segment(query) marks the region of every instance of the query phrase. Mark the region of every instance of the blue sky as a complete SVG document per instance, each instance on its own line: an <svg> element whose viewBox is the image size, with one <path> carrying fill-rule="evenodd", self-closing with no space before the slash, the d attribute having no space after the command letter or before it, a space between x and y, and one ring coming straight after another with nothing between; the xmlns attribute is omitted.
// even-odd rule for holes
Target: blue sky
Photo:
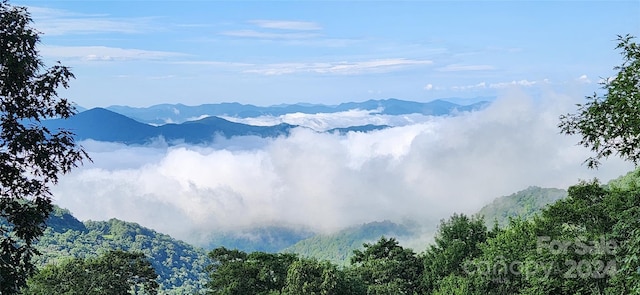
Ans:
<svg viewBox="0 0 640 295"><path fill-rule="evenodd" d="M597 89L599 78L614 75L612 68L621 62L619 53L614 49L616 34L640 35L640 1L630 1L362 1L12 1L11 4L28 6L35 21L34 27L44 33L40 50L48 65L58 60L71 67L76 77L69 89L61 93L84 107L119 105L146 106L162 103L181 103L190 105L234 101L259 105L302 102L332 104L348 101L391 98L421 101L452 97L462 98L458 102L469 102L476 97L500 95L515 85L535 94L551 88L587 94Z"/></svg>

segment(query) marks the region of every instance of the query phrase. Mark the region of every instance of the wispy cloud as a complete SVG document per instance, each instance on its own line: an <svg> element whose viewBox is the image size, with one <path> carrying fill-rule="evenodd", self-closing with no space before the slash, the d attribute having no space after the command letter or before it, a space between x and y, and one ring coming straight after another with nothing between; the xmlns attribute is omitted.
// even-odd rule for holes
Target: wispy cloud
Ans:
<svg viewBox="0 0 640 295"><path fill-rule="evenodd" d="M253 29L231 30L220 32L220 35L235 37L264 39L271 40L292 40L316 38L321 36L319 33L301 32L302 31L318 31L322 29L320 25L313 22L281 20L250 20L249 23L259 28L260 29Z"/></svg>
<svg viewBox="0 0 640 295"><path fill-rule="evenodd" d="M321 35L312 33L295 33L289 32L285 33L279 32L268 32L252 30L235 30L231 31L226 31L219 33L222 35L236 37L248 38L271 39L303 39L317 37Z"/></svg>
<svg viewBox="0 0 640 295"><path fill-rule="evenodd" d="M296 39L286 40L285 44L289 45L300 46L323 47L337 48L338 47L345 47L364 42L360 39L332 38L320 38L316 38Z"/></svg>
<svg viewBox="0 0 640 295"><path fill-rule="evenodd" d="M388 72L411 66L429 65L433 62L429 60L423 60L400 58L395 58L391 59L382 59L354 62L348 62L344 61L340 62L299 63L287 63L269 64L257 69L246 70L247 73L254 73L266 75L277 75L299 73L340 74L357 74L371 72Z"/></svg>
<svg viewBox="0 0 640 295"><path fill-rule="evenodd" d="M64 10L38 7L30 7L28 8L34 19L35 27L46 35L55 36L55 35L78 34L111 33L139 33L155 29L151 22L152 18L116 18L100 14L81 14Z"/></svg>
<svg viewBox="0 0 640 295"><path fill-rule="evenodd" d="M318 24L313 22L299 21L274 20L250 20L249 23L254 24L262 28L274 29L291 30L320 30L323 28Z"/></svg>
<svg viewBox="0 0 640 295"><path fill-rule="evenodd" d="M439 71L447 72L464 71L479 71L492 70L496 69L493 66L489 65L466 65L456 64L452 64L436 69Z"/></svg>
<svg viewBox="0 0 640 295"><path fill-rule="evenodd" d="M390 59L379 59L351 62L344 61L330 62L292 62L264 64L220 61L208 61L204 60L198 61L175 61L171 63L178 64L207 66L221 68L235 69L243 73L266 75L280 75L300 73L331 74L345 74L382 73L400 70L404 68L415 66L429 65L433 62L429 60L424 60L400 58L394 58Z"/></svg>
<svg viewBox="0 0 640 295"><path fill-rule="evenodd" d="M209 66L218 67L250 67L255 66L255 64L249 63L234 62L222 61L211 61L201 60L197 60L195 61L177 61L172 63L176 64L195 65Z"/></svg>
<svg viewBox="0 0 640 295"><path fill-rule="evenodd" d="M484 89L502 89L512 87L532 87L538 85L549 84L550 82L547 78L539 81L535 80L529 81L531 80L523 79L521 80L514 80L507 82L502 82L488 83L484 81L475 84L451 86L450 89L456 91L468 91Z"/></svg>
<svg viewBox="0 0 640 295"><path fill-rule="evenodd" d="M487 88L487 83L485 82L481 82L479 83L471 85L458 86L454 86L450 88L455 91L459 91L474 90L483 89Z"/></svg>
<svg viewBox="0 0 640 295"><path fill-rule="evenodd" d="M117 48L113 47L97 46L41 46L40 50L43 56L64 59L73 59L85 61L117 61L140 60L161 60L174 57L183 56L187 56L184 54L175 52L157 51L134 49Z"/></svg>
<svg viewBox="0 0 640 295"><path fill-rule="evenodd" d="M542 83L548 83L548 81L547 80L539 81L531 81L524 79L522 80L517 80L519 81L514 80L510 82L506 82L494 83L489 84L489 88L499 89L517 86L525 87L529 87Z"/></svg>

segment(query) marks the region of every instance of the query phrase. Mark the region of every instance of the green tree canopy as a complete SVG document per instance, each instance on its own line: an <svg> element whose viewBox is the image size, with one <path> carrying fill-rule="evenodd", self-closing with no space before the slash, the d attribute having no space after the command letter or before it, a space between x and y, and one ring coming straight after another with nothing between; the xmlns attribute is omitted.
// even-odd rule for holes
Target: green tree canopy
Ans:
<svg viewBox="0 0 640 295"><path fill-rule="evenodd" d="M49 264L28 280L28 286L23 293L27 295L72 294L102 295L121 294L157 294L158 284L156 280L157 276L148 259L141 253L126 252L118 250L108 252L101 256L84 260L79 258L74 258L60 264Z"/></svg>
<svg viewBox="0 0 640 295"><path fill-rule="evenodd" d="M596 154L585 161L590 168L598 167L600 159L605 158L613 154L620 155L624 160L629 160L636 164L640 162L640 115L640 46L633 41L634 37L627 35L618 37L618 44L616 49L622 49L623 63L615 68L618 72L616 76L603 82L603 89L607 92L601 96L596 93L588 97L588 102L584 104L578 104L578 111L574 114L567 114L560 117L561 122L559 126L564 134L579 134L583 137L578 143L589 148Z"/></svg>
<svg viewBox="0 0 640 295"><path fill-rule="evenodd" d="M424 265L423 286L428 290L436 290L440 281L449 275L464 275L464 269L463 267L465 260L473 258L481 254L480 244L485 242L488 236L487 229L482 218L476 217L469 217L463 214L453 214L450 219L441 221L435 237L435 244L430 247L423 255Z"/></svg>
<svg viewBox="0 0 640 295"><path fill-rule="evenodd" d="M41 120L45 118L67 118L74 113L74 107L65 98L59 98L56 91L58 87L68 87L68 80L73 77L68 68L58 64L50 68L45 68L36 48L39 41L39 33L30 27L32 20L25 7L13 7L5 0L0 2L0 294L16 294L25 283L26 278L35 270L30 258L38 253L32 245L43 232L44 223L52 209L49 186L57 182L60 174L68 172L88 155L75 144L72 133L64 130L49 130L41 125Z"/></svg>
<svg viewBox="0 0 640 295"><path fill-rule="evenodd" d="M333 264L328 261L320 261L313 259L309 259L301 258L291 264L288 270L285 287L282 294L291 295L303 294L308 295L350 294L363 294L356 292L345 276L344 272L340 270Z"/></svg>
<svg viewBox="0 0 640 295"><path fill-rule="evenodd" d="M354 273L367 285L367 294L421 294L421 288L420 279L422 275L423 267L421 259L410 249L406 249L399 245L397 239L381 237L377 243L373 244L364 244L364 251L354 250L354 254L351 258Z"/></svg>
<svg viewBox="0 0 640 295"><path fill-rule="evenodd" d="M278 294L284 288L288 270L290 265L297 260L297 256L293 254L254 252L248 254L239 250L231 250L224 247L220 247L210 251L209 256L212 262L208 267L210 279L206 286L209 288L209 294L232 295L237 294Z"/></svg>

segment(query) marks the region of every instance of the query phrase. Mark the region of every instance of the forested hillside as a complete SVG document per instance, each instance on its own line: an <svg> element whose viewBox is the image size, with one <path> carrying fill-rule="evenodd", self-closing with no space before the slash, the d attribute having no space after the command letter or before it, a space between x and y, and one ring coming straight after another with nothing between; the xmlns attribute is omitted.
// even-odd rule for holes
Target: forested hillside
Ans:
<svg viewBox="0 0 640 295"><path fill-rule="evenodd" d="M634 208L640 208L637 199L640 174L640 168L604 185L594 182L581 182L567 190L531 187L508 196L500 197L479 211L504 223L502 227L490 229L479 213L470 218L463 214L455 214L440 223L433 243L426 244L423 253L401 246L396 238L410 237L414 234L413 227L386 221L369 223L346 229L330 235L318 235L302 240L280 253L237 250L220 246L207 255L205 251L133 223L117 220L80 222L67 211L56 207L45 234L37 246L44 255L38 257L38 265L63 262L70 257L87 258L105 254L114 249L142 253L148 257L159 278L160 294L201 294L211 289L216 294L226 294L222 290L241 290L245 292L271 292L275 294L306 294L314 290L342 292L346 294L398 294L405 291L420 294L510 294L541 288L548 293L573 294L574 290L627 291L636 290L631 286L620 281L620 274L634 277L633 270L637 268L637 261L628 259L637 245L637 230L628 231L629 220L635 218ZM548 246L554 241L572 241L566 252L554 253ZM616 252L603 252L596 247L605 236ZM540 272L522 267L550 267L556 272ZM601 268L594 264L587 270L581 264L585 261L603 263ZM264 245L253 245L267 249L271 240L263 238ZM276 236L282 229L262 230ZM576 274L574 281L561 276ZM314 272L318 281L307 281ZM576 263L576 268L571 268L569 261ZM550 283L540 285L542 278ZM488 263L492 269L482 268Z"/></svg>
<svg viewBox="0 0 640 295"><path fill-rule="evenodd" d="M503 227L488 229L480 215L470 217L463 214L455 214L440 223L433 242L421 253L402 247L396 239L383 237L374 243L367 243L352 252L349 264L341 267L326 260L302 257L291 254L248 253L221 247L209 253L215 266L211 271L208 286L214 294L466 294L640 294L640 262L638 255L640 248L639 214L640 168L603 186L596 181L578 183L568 189L566 198L562 198L562 191L533 188L505 197L521 208L537 203L535 195L539 192L540 200L548 200L549 194L561 198L527 219L519 217L513 218ZM319 239L311 238L323 246L330 245Z"/></svg>
<svg viewBox="0 0 640 295"><path fill-rule="evenodd" d="M236 249L248 252L258 251L269 252L279 252L293 245L302 240L312 237L316 234L308 230L279 226L265 226L239 230L232 232L224 232L216 233L209 241L206 247L211 249L222 246L233 249Z"/></svg>
<svg viewBox="0 0 640 295"><path fill-rule="evenodd" d="M77 257L81 258L94 257L114 249L135 252L141 252L147 256L159 277L160 290L161 294L191 294L202 290L206 280L205 267L208 263L205 250L197 248L186 243L174 239L167 235L158 233L137 224L113 219L106 221L94 221L80 222L67 210L56 207L48 222L48 227L44 235L40 240L37 247L43 254L37 257L37 264L42 266L48 263L55 263L71 257Z"/></svg>
<svg viewBox="0 0 640 295"><path fill-rule="evenodd" d="M58 263L70 257L86 258L95 257L113 249L143 253L148 257L159 276L160 294L174 294L197 293L204 289L207 278L205 267L209 262L206 251L133 223L112 219L108 221L79 221L66 209L55 207L54 212L48 222L48 227L37 248L43 253L37 257L37 264L41 266L50 263ZM387 221L379 221L352 227L330 234L314 235L308 231L274 227L257 228L250 231L217 235L209 247L213 248L224 246L230 249L238 249L248 253L256 251L294 253L303 257L309 257L342 266L348 266L355 250L361 249L364 243L372 244L382 236L400 239L410 239L415 232L413 226ZM548 204L567 195L564 190L532 187L508 196L500 197L479 212L486 215L485 223L491 224L494 217L503 225L507 225L509 216L529 218ZM618 186L627 185L639 179L631 175L612 182Z"/></svg>
<svg viewBox="0 0 640 295"><path fill-rule="evenodd" d="M533 186L526 189L507 196L500 197L496 199L489 204L486 205L477 213L483 216L487 227L492 227L496 221L500 227L508 224L510 218L520 217L527 220L540 211L546 206L554 202L567 196L566 190L554 188L542 188Z"/></svg>
<svg viewBox="0 0 640 295"><path fill-rule="evenodd" d="M322 260L327 260L340 265L346 265L353 254L353 250L360 249L364 243L371 243L383 236L397 238L401 240L414 238L414 229L410 226L394 223L390 221L374 222L348 228L332 234L314 236L303 240L285 249L284 252L295 253L305 257L311 257ZM501 227L507 226L510 218L519 218L528 219L539 213L548 205L567 196L566 190L553 188L542 188L533 186L510 195L497 198L492 202L484 206L477 214L484 217L484 222L487 228L492 228L496 220Z"/></svg>
<svg viewBox="0 0 640 295"><path fill-rule="evenodd" d="M379 222L373 222L345 229L332 234L324 235L317 235L301 241L283 250L283 252L299 254L304 257L311 257L322 260L327 260L340 265L344 265L348 263L349 259L353 254L353 250L362 248L363 243L370 243L376 241L382 236L402 238L410 236L412 233L410 227L388 221L383 221Z"/></svg>

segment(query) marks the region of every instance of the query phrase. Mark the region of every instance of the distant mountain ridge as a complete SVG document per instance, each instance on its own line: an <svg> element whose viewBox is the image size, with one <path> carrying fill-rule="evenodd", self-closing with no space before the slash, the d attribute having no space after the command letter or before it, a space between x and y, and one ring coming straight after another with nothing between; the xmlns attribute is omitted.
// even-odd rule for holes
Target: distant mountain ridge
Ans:
<svg viewBox="0 0 640 295"><path fill-rule="evenodd" d="M99 141L117 142L128 144L145 144L156 138L162 137L168 142L182 142L194 144L199 144L212 141L215 135L220 135L225 137L240 136L249 136L274 137L288 134L290 130L296 126L283 123L273 126L255 126L232 122L218 117L209 117L194 121L190 121L179 124L167 124L159 126L154 126L140 122L121 114L102 108L95 108L77 114L67 119L55 119L43 121L43 125L51 129L63 128L74 132L77 140L91 139Z"/></svg>
<svg viewBox="0 0 640 295"><path fill-rule="evenodd" d="M393 115L415 114L416 113L436 116L447 115L457 112L475 111L486 107L492 98L468 105L461 105L441 99L425 102L416 102L391 98L380 100L369 100L362 102L349 102L336 105L309 104L305 103L276 105L263 107L249 104L231 103L204 104L196 106L189 106L181 104L161 104L140 108L125 106L109 106L107 109L124 115L144 123L159 125L169 123L180 123L207 116L225 116L243 118L266 116L279 116L294 113L300 113L309 114L342 112L356 109L373 111L379 110L380 114Z"/></svg>
<svg viewBox="0 0 640 295"><path fill-rule="evenodd" d="M200 144L212 142L215 136L231 137L240 136L278 137L288 135L292 129L299 126L285 123L271 126L257 126L234 122L218 117L223 115L243 118L268 115L276 116L292 113L332 113L358 109L374 111L381 114L397 115L418 113L428 115L439 116L477 110L486 107L489 103L484 101L464 106L442 100L436 100L426 103L390 99L343 103L336 106L302 104L261 107L236 103L226 103L192 106L164 104L143 108L136 108L124 106L114 106L107 108L95 108L83 111L65 120L59 119L44 120L43 124L50 129L64 128L75 133L77 140L91 139L99 141L117 142L128 144L145 144L162 137L167 143L179 143ZM326 130L330 133L368 132L391 127L386 125L351 126ZM164 123L168 121L177 123Z"/></svg>

